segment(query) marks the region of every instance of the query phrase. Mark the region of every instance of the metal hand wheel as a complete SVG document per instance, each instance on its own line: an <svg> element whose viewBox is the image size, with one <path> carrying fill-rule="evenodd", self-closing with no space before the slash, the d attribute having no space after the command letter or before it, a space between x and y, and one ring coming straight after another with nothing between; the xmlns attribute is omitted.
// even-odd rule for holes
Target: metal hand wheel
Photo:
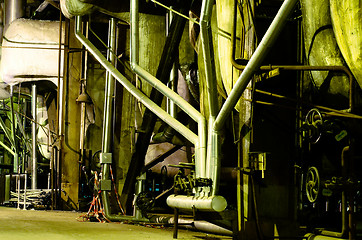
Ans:
<svg viewBox="0 0 362 240"><path fill-rule="evenodd" d="M310 142L314 144L318 142L320 140L321 136L321 132L319 128L323 123L323 120L321 112L318 109L314 108L307 113L307 114L305 118L305 123L311 127L309 139Z"/></svg>
<svg viewBox="0 0 362 240"><path fill-rule="evenodd" d="M320 189L320 180L318 171L316 167L310 167L307 172L306 177L306 192L309 202L314 203L317 199Z"/></svg>

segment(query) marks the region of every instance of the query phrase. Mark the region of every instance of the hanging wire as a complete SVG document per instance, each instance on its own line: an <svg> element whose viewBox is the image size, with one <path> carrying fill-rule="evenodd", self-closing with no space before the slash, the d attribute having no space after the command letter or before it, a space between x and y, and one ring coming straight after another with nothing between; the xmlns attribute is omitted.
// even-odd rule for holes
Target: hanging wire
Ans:
<svg viewBox="0 0 362 240"><path fill-rule="evenodd" d="M196 24L200 25L200 23L193 19L177 11L176 11L173 9L155 0L150 0L154 3L161 6L170 11L171 11L176 14Z"/></svg>

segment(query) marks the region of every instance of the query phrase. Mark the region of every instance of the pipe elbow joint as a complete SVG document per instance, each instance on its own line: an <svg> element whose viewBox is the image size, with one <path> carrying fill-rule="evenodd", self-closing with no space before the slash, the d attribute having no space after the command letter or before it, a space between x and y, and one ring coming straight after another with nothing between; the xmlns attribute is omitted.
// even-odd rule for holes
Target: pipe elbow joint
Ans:
<svg viewBox="0 0 362 240"><path fill-rule="evenodd" d="M137 64L133 61L131 61L130 66L132 71L135 72L136 70Z"/></svg>

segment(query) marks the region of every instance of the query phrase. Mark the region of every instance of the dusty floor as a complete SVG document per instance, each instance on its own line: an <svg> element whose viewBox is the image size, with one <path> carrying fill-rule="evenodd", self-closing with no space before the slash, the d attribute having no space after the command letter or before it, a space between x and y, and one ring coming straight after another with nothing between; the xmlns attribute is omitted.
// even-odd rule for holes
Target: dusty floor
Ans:
<svg viewBox="0 0 362 240"><path fill-rule="evenodd" d="M81 222L76 219L83 214L76 212L51 211L19 210L15 208L0 207L0 239L17 240L30 240L34 239L39 240L58 240L62 239L71 240L92 239L107 240L111 240L115 239L120 240L124 239L131 240L155 239L159 240L168 239L173 239L172 228L164 228L164 229L145 227L144 226L116 223ZM178 239L232 239L229 237L224 237L179 229Z"/></svg>

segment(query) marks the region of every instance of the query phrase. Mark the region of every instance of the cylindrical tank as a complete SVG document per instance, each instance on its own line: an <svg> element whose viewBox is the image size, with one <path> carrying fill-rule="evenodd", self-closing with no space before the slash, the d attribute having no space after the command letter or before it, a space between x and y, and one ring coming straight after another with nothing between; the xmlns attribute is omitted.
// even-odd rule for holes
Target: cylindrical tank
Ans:
<svg viewBox="0 0 362 240"><path fill-rule="evenodd" d="M44 21L24 19L17 19L10 24L4 35L2 46L2 60L0 66L0 76L2 81L10 85L14 85L23 82L46 80L53 82L56 86L58 84L59 62L59 22L55 21ZM61 64L60 74L62 78L63 70L63 64ZM60 62L63 63L63 52L62 50ZM64 39L64 28L62 38Z"/></svg>

